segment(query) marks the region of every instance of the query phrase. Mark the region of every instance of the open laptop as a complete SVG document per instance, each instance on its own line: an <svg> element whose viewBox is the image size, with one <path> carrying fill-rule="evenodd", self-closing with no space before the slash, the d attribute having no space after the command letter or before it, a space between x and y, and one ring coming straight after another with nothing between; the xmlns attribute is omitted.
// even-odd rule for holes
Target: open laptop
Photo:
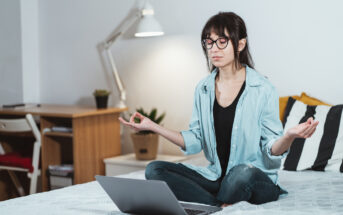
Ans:
<svg viewBox="0 0 343 215"><path fill-rule="evenodd" d="M190 204L179 203L175 196L168 186L166 182L155 180L145 180L122 178L117 177L101 176L97 175L95 177L102 187L121 211L125 213L135 214L156 215L205 215L219 211L223 208L213 206Z"/></svg>

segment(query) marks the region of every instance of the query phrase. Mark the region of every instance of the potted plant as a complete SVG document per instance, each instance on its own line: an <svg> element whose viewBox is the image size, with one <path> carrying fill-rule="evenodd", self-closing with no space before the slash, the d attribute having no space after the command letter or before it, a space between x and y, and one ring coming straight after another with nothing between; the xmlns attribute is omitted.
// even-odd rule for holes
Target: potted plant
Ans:
<svg viewBox="0 0 343 215"><path fill-rule="evenodd" d="M108 90L102 89L97 89L95 90L94 90L93 94L95 97L96 103L96 107L99 109L103 108L107 108L108 99L110 92Z"/></svg>
<svg viewBox="0 0 343 215"><path fill-rule="evenodd" d="M146 131L140 131L136 133L132 133L131 136L133 143L135 153L137 161L138 160L152 160L156 158L158 146L158 139L159 135L154 132L149 130L144 130ZM159 125L164 118L165 116L165 112L159 116L157 116L157 109L153 108L149 114L144 111L143 108L140 108L135 110L144 116L149 118L149 119ZM134 119L136 123L140 123L140 118L136 118Z"/></svg>

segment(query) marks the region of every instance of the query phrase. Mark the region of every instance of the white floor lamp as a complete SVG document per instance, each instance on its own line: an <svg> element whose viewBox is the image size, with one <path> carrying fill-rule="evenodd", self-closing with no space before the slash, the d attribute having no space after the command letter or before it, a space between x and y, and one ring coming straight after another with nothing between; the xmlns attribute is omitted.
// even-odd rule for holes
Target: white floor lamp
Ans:
<svg viewBox="0 0 343 215"><path fill-rule="evenodd" d="M125 102L126 100L126 94L125 89L120 78L114 61L113 56L110 49L114 42L123 34L138 20L139 21L135 35L135 37L143 37L156 36L160 36L164 34L160 25L154 17L154 12L153 8L150 3L146 1L143 8L138 11L132 21L132 22L122 27L123 28L119 32L109 36L104 42L104 47L107 55L110 62L113 75L117 88L120 93L120 101L114 107L125 108L126 106Z"/></svg>

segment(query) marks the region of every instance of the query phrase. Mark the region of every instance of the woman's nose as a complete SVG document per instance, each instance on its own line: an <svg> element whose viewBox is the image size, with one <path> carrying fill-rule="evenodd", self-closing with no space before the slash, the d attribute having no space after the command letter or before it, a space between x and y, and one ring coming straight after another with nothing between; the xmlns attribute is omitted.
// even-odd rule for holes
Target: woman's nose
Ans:
<svg viewBox="0 0 343 215"><path fill-rule="evenodd" d="M219 48L218 48L216 43L215 42L210 50L211 52L215 52L219 51Z"/></svg>
<svg viewBox="0 0 343 215"><path fill-rule="evenodd" d="M212 47L212 48L209 53L211 55L216 55L219 51L219 49L217 48Z"/></svg>

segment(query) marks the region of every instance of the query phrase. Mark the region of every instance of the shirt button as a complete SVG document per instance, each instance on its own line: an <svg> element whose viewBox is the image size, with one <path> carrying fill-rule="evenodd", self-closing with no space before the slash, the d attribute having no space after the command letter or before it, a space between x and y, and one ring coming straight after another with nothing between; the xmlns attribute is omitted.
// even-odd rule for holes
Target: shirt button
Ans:
<svg viewBox="0 0 343 215"><path fill-rule="evenodd" d="M233 148L235 148L235 145L232 145Z"/></svg>
<svg viewBox="0 0 343 215"><path fill-rule="evenodd" d="M239 127L235 126L235 130L236 129Z"/></svg>

